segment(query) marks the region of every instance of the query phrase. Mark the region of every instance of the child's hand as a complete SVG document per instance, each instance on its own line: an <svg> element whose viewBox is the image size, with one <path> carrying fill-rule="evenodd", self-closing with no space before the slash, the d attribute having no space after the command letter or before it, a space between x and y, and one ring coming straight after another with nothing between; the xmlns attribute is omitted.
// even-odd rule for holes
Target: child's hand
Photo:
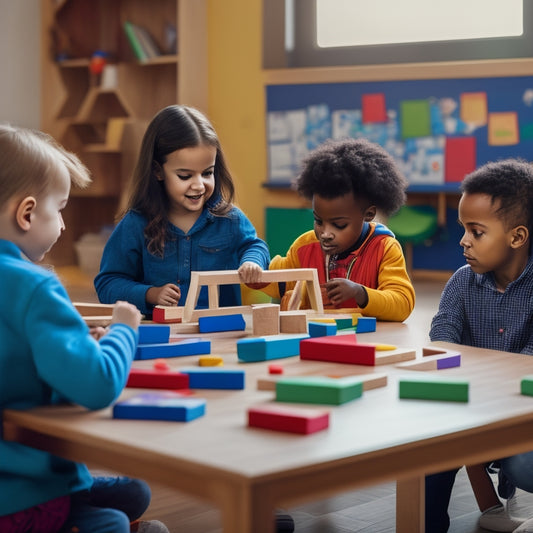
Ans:
<svg viewBox="0 0 533 533"><path fill-rule="evenodd" d="M107 328L105 328L101 326L97 326L93 327L90 327L90 334L94 339L98 341L99 340L108 332Z"/></svg>
<svg viewBox="0 0 533 533"><path fill-rule="evenodd" d="M343 278L334 278L324 285L328 297L332 304L339 305L344 301L354 298L359 307L365 307L368 301L368 297L365 290L362 285L353 282Z"/></svg>
<svg viewBox="0 0 533 533"><path fill-rule="evenodd" d="M238 272L242 282L246 284L254 284L259 282L263 271L261 267L257 264L250 261L245 262L239 267ZM267 285L266 283L263 285Z"/></svg>
<svg viewBox="0 0 533 533"><path fill-rule="evenodd" d="M121 301L117 301L113 307L113 311L111 324L121 323L127 325L137 330L140 323L141 317L140 311L133 305L127 302Z"/></svg>
<svg viewBox="0 0 533 533"><path fill-rule="evenodd" d="M146 300L149 304L167 306L177 306L181 296L181 291L178 285L170 283L160 287L151 287L146 293Z"/></svg>

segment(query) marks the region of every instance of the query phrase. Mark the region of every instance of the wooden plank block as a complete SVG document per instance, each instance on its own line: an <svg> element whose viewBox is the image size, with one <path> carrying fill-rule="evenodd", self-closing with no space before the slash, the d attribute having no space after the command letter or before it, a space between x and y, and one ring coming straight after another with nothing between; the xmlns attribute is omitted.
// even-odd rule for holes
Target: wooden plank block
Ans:
<svg viewBox="0 0 533 533"><path fill-rule="evenodd" d="M248 409L248 426L300 434L311 434L320 431L329 427L329 413L327 410L271 404L264 404L255 406Z"/></svg>
<svg viewBox="0 0 533 533"><path fill-rule="evenodd" d="M211 349L211 343L209 340L199 339L185 339L178 342L172 342L164 344L150 344L138 345L135 357L136 360L141 360L168 357L175 357L205 354L209 354Z"/></svg>
<svg viewBox="0 0 533 533"><path fill-rule="evenodd" d="M246 323L242 314L228 314L230 315L210 316L199 317L198 322L200 333L218 332L227 331L243 331L246 327Z"/></svg>
<svg viewBox="0 0 533 533"><path fill-rule="evenodd" d="M83 320L84 320L88 327L106 327L110 325L112 321L112 315L103 315L101 316L82 316Z"/></svg>
<svg viewBox="0 0 533 533"><path fill-rule="evenodd" d="M237 270L223 270L219 271L192 271L188 295L185 303L183 320L187 322L193 319L193 312L196 306L201 287L207 285L210 298L214 293L214 289L210 288L226 284L241 284L241 279ZM323 313L323 306L318 279L317 269L307 268L301 269L286 269L282 270L262 271L259 283L266 283L284 281L305 281L307 288L309 300L312 307L317 313ZM209 303L209 308L218 308L218 301L213 301L211 297Z"/></svg>
<svg viewBox="0 0 533 533"><path fill-rule="evenodd" d="M280 311L279 318L279 324L280 332L289 334L292 333L307 333L308 330L307 325L307 313L303 311Z"/></svg>
<svg viewBox="0 0 533 533"><path fill-rule="evenodd" d="M133 388L171 389L185 389L189 388L189 376L177 371L139 368L131 367L126 386L126 387Z"/></svg>
<svg viewBox="0 0 533 533"><path fill-rule="evenodd" d="M170 335L170 326L166 325L158 324L141 324L138 329L139 337L138 344L144 344L168 343Z"/></svg>
<svg viewBox="0 0 533 533"><path fill-rule="evenodd" d="M157 323L177 323L182 322L184 311L184 307L180 306L155 306L152 313L152 320Z"/></svg>
<svg viewBox="0 0 533 533"><path fill-rule="evenodd" d="M120 419L149 420L158 420L187 422L199 418L205 414L206 399L192 398L168 391L164 392L141 394L129 399L122 401L116 403L113 408L113 418Z"/></svg>
<svg viewBox="0 0 533 533"><path fill-rule="evenodd" d="M376 366L388 364L392 364L404 361L412 360L416 358L416 349L410 349L396 348L393 350L383 350L378 349L383 345L374 345L376 350L375 359L375 364Z"/></svg>
<svg viewBox="0 0 533 533"><path fill-rule="evenodd" d="M465 380L446 380L433 376L417 376L415 377L401 378L399 381L399 397L402 399L420 399L445 401L468 402L469 392L469 383Z"/></svg>
<svg viewBox="0 0 533 533"><path fill-rule="evenodd" d="M426 356L421 360L414 360L398 364L397 367L409 370L422 371L440 370L450 368L459 367L461 363L461 355L458 353L454 353L450 352L443 355L439 354L438 355Z"/></svg>
<svg viewBox="0 0 533 533"><path fill-rule="evenodd" d="M193 389L208 389L241 390L245 388L245 372L241 370L228 369L208 367L203 367L199 368L187 368L181 369L181 372L189 376L189 387Z"/></svg>
<svg viewBox="0 0 533 533"><path fill-rule="evenodd" d="M113 312L114 304L87 303L83 302L73 302L73 305L83 317L98 316L98 317L105 316L111 317Z"/></svg>
<svg viewBox="0 0 533 533"><path fill-rule="evenodd" d="M317 322L313 320L308 323L308 332L311 337L315 337L332 336L337 334L337 325L335 322L331 323L323 322Z"/></svg>
<svg viewBox="0 0 533 533"><path fill-rule="evenodd" d="M276 401L319 404L340 405L348 402L360 397L363 391L363 386L361 381L309 376L302 376L300 377L285 378L279 379L276 383Z"/></svg>
<svg viewBox="0 0 533 533"><path fill-rule="evenodd" d="M366 391L386 386L388 382L388 378L386 374L372 374L362 375L344 376L330 375L329 373L327 377L337 379L351 379L358 380L362 383L363 391ZM276 382L285 377L280 375L278 376L271 375L271 376L257 379L257 390L267 390L276 391Z"/></svg>
<svg viewBox="0 0 533 533"><path fill-rule="evenodd" d="M278 335L280 332L280 304L270 304L266 303L262 304L252 305L252 332L254 336Z"/></svg>
<svg viewBox="0 0 533 533"><path fill-rule="evenodd" d="M244 362L254 362L270 360L289 357L298 355L300 351L300 343L303 339L307 339L309 335L279 335L274 336L251 338L246 338L237 340L237 353L239 361Z"/></svg>

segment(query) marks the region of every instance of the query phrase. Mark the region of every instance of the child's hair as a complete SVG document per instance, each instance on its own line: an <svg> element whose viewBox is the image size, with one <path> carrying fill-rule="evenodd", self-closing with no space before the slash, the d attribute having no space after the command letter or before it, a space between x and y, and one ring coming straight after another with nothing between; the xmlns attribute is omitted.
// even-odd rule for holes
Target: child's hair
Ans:
<svg viewBox="0 0 533 533"><path fill-rule="evenodd" d="M5 124L0 124L0 206L4 206L7 201L16 196L37 195L45 191L52 181L58 168L62 164L66 167L72 184L81 188L88 186L91 181L89 171L74 154L67 151L50 136L40 131L16 127Z"/></svg>
<svg viewBox="0 0 533 533"><path fill-rule="evenodd" d="M533 166L524 160L518 158L501 160L496 162L489 162L466 176L460 186L461 192L469 194L479 193L489 195L493 205L499 198L500 204L497 213L507 230L520 225L526 225L531 235L533 235Z"/></svg>
<svg viewBox="0 0 533 533"><path fill-rule="evenodd" d="M161 110L154 116L143 137L139 157L132 178L128 203L120 218L130 209L142 214L149 220L144 234L148 241L148 250L155 255L163 255L165 239L170 237L167 232L169 202L163 184L157 178L170 153L181 149L205 145L217 148L214 171L215 185L213 195L206 206L215 215L222 216L228 213L232 206L234 195L233 181L224 157L217 134L208 119L199 111L190 107L179 105L171 105Z"/></svg>
<svg viewBox="0 0 533 533"><path fill-rule="evenodd" d="M380 146L363 139L347 139L336 141L329 140L317 147L304 161L304 167L296 182L297 191L309 200L315 195L330 199L350 193L357 197L362 196L384 214L389 216L395 213L405 203L406 195L407 181L397 167L393 158Z"/></svg>

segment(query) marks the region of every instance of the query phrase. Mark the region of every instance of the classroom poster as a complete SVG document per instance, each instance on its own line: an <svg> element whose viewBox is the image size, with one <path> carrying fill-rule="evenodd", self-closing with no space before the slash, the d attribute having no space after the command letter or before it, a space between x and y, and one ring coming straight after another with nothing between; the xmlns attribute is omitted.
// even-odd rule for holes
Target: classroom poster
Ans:
<svg viewBox="0 0 533 533"><path fill-rule="evenodd" d="M268 182L272 185L288 185L298 175L303 158L314 148L327 139L355 138L364 137L383 146L395 159L410 183L410 190L455 190L464 176L485 162L510 157L520 157L533 161L533 76L507 78L487 78L338 83L271 85L266 87L267 111L267 130L269 169Z"/></svg>

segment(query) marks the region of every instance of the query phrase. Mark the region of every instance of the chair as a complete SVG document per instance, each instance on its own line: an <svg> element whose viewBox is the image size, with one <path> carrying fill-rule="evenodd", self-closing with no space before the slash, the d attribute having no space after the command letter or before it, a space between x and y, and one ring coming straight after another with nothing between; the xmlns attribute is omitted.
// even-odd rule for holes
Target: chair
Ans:
<svg viewBox="0 0 533 533"><path fill-rule="evenodd" d="M420 244L434 236L438 228L438 220L437 211L431 206L426 206L422 205L412 206L404 205L397 214L390 217L387 224L403 247L406 260L407 270L410 276L412 275L413 263L413 246Z"/></svg>

